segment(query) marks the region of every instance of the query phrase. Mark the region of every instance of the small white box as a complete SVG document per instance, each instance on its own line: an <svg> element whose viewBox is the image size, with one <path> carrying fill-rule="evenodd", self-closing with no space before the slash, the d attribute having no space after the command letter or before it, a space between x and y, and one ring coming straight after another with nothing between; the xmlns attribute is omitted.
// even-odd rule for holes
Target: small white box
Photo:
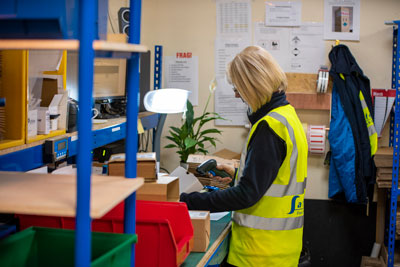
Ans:
<svg viewBox="0 0 400 267"><path fill-rule="evenodd" d="M54 131L58 129L58 118L54 118L56 119L50 119L50 131Z"/></svg>
<svg viewBox="0 0 400 267"><path fill-rule="evenodd" d="M28 113L28 137L32 137L37 135L38 129L38 112L35 108L35 110L29 110Z"/></svg>
<svg viewBox="0 0 400 267"><path fill-rule="evenodd" d="M49 134L50 132L50 113L47 107L42 107L38 109L37 120L38 124L37 128L38 132L38 134Z"/></svg>

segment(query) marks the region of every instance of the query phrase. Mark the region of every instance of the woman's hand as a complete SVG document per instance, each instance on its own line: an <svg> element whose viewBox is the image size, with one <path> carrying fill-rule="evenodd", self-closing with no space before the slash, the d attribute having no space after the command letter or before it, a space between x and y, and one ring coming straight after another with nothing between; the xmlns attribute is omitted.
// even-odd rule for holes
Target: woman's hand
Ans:
<svg viewBox="0 0 400 267"><path fill-rule="evenodd" d="M217 165L217 169L219 170L223 170L223 171L227 172L231 177L223 177L217 176L212 176L210 173L210 177L213 177L218 181L224 184L229 184L232 180L232 176L233 178L235 173L235 169L233 167L223 164L219 165Z"/></svg>

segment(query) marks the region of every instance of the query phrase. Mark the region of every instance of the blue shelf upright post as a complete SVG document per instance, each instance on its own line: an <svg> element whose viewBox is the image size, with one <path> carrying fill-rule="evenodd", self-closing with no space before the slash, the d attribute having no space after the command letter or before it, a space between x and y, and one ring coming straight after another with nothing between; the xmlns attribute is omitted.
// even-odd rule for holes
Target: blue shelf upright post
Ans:
<svg viewBox="0 0 400 267"><path fill-rule="evenodd" d="M93 77L93 68L94 56L93 45L94 36L95 0L87 0L83 1L79 1L79 39L80 43L79 54L79 105L78 128L78 142L77 165L77 192L76 215L75 257L75 266L90 266L91 252L91 229L90 206L91 167L92 157L91 153L92 145L92 122L91 115L92 99Z"/></svg>
<svg viewBox="0 0 400 267"><path fill-rule="evenodd" d="M156 152L157 170L159 170L160 160L160 151L161 135L162 131L166 118L166 114L158 114L158 121L156 129L153 129L153 151ZM160 45L156 45L155 48L154 71L154 90L160 89L162 85L162 65L163 47Z"/></svg>
<svg viewBox="0 0 400 267"><path fill-rule="evenodd" d="M125 174L126 178L136 178L136 163L137 141L137 124L139 84L139 70L140 54L135 52L129 60L128 58L127 79L127 121L126 144L126 151ZM136 44L140 43L141 11L141 0L130 0L130 6L131 10L130 18L129 43ZM135 230L136 193L134 193L125 200L124 232L134 234ZM131 266L134 267L135 257L135 249L133 244L132 246L131 261Z"/></svg>
<svg viewBox="0 0 400 267"><path fill-rule="evenodd" d="M154 89L156 90L161 88L162 78L162 65L163 47L160 45L156 45L155 47L155 51L154 70Z"/></svg>
<svg viewBox="0 0 400 267"><path fill-rule="evenodd" d="M394 78L396 92L395 107L395 113L393 135L394 133L393 144L393 156L392 179L392 185L390 197L389 238L388 236L388 267L394 267L394 254L395 242L396 226L397 206L397 202L399 193L398 186L398 177L399 157L400 117L400 73L399 69L400 65L400 51L398 43L399 37L399 33L398 28L400 21L393 21L396 25L394 30L396 34L393 44L393 65L395 80Z"/></svg>
<svg viewBox="0 0 400 267"><path fill-rule="evenodd" d="M396 89L396 53L397 39L398 29L395 25L393 28L393 52L392 61L393 59L392 66L392 89ZM389 143L389 147L393 147L394 129L394 115L393 108L390 115L390 132L389 137L390 135Z"/></svg>

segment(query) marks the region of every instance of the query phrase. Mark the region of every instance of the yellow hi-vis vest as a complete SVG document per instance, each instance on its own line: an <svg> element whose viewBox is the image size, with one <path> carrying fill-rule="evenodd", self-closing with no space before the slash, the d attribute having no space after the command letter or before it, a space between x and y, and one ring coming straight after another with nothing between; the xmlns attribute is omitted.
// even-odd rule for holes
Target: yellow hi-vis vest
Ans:
<svg viewBox="0 0 400 267"><path fill-rule="evenodd" d="M304 200L307 172L307 158L308 150L306 137L301 123L294 109L290 104L274 109L253 125L248 138L245 151L249 142L260 121L265 120L273 131L286 143L286 156L273 183L260 200L254 206L233 212L232 234L227 262L233 265L243 267L255 266L260 267L287 267L298 266L300 255L302 248ZM236 179L240 179L244 166L240 166ZM267 159L269 155L264 155Z"/></svg>

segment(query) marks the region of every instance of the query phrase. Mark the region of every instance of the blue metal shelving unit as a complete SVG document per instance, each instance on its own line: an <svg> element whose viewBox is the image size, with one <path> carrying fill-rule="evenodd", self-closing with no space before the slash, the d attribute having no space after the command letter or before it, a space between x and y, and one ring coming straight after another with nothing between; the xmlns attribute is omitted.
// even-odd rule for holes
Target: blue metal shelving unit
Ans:
<svg viewBox="0 0 400 267"><path fill-rule="evenodd" d="M70 156L77 155L77 193L76 216L75 257L75 266L90 266L91 256L91 229L90 204L92 149L114 141L126 138L126 163L125 174L126 178L136 178L137 127L139 83L139 64L140 52L120 51L115 52L106 50L93 51L93 42L95 38L95 23L99 4L108 4L107 0L86 0L73 2L79 3L79 34L79 76L78 80L79 96L78 138L69 137ZM95 56L106 57L127 58L127 121L117 126L119 131L113 130L114 126L93 132L91 115L93 83L93 65ZM0 156L0 170L24 171L43 166L43 145L39 145L19 151ZM131 13L130 21L129 44L140 44L141 0L130 0ZM135 234L135 213L136 195L134 193L125 200L125 233ZM132 246L131 266L134 266L134 246ZM40 16L40 11L36 15Z"/></svg>
<svg viewBox="0 0 400 267"><path fill-rule="evenodd" d="M393 124L393 128L391 127L391 143L393 142L393 154L392 185L390 195L390 212L389 217L388 236L387 240L388 246L388 267L394 267L394 253L395 245L396 225L397 207L397 203L400 192L398 182L399 153L400 121L400 69L399 71L400 63L400 51L398 42L399 38L399 34L398 27L400 23L400 20L394 21L393 44L392 81L392 88L396 90L395 107L395 111Z"/></svg>
<svg viewBox="0 0 400 267"><path fill-rule="evenodd" d="M76 228L75 251L75 266L89 266L91 253L90 204L91 156L91 151L93 142L91 114L93 79L93 67L94 53L92 45L94 38L94 21L96 6L96 0L79 1L80 5L80 21L79 23L81 31L79 37L80 42L79 73L79 106L80 112L78 120L77 190ZM136 178L136 172L137 128L139 81L139 67L140 53L133 53L128 57L127 84L127 111L126 134L126 153L125 176L128 178ZM140 44L141 0L130 0L130 6L133 10L130 16L130 22L129 43L136 44ZM125 213L124 228L125 233L135 233L135 213L136 195L134 193L125 200ZM131 266L134 266L134 247L132 245ZM115 54L111 52L111 57Z"/></svg>

